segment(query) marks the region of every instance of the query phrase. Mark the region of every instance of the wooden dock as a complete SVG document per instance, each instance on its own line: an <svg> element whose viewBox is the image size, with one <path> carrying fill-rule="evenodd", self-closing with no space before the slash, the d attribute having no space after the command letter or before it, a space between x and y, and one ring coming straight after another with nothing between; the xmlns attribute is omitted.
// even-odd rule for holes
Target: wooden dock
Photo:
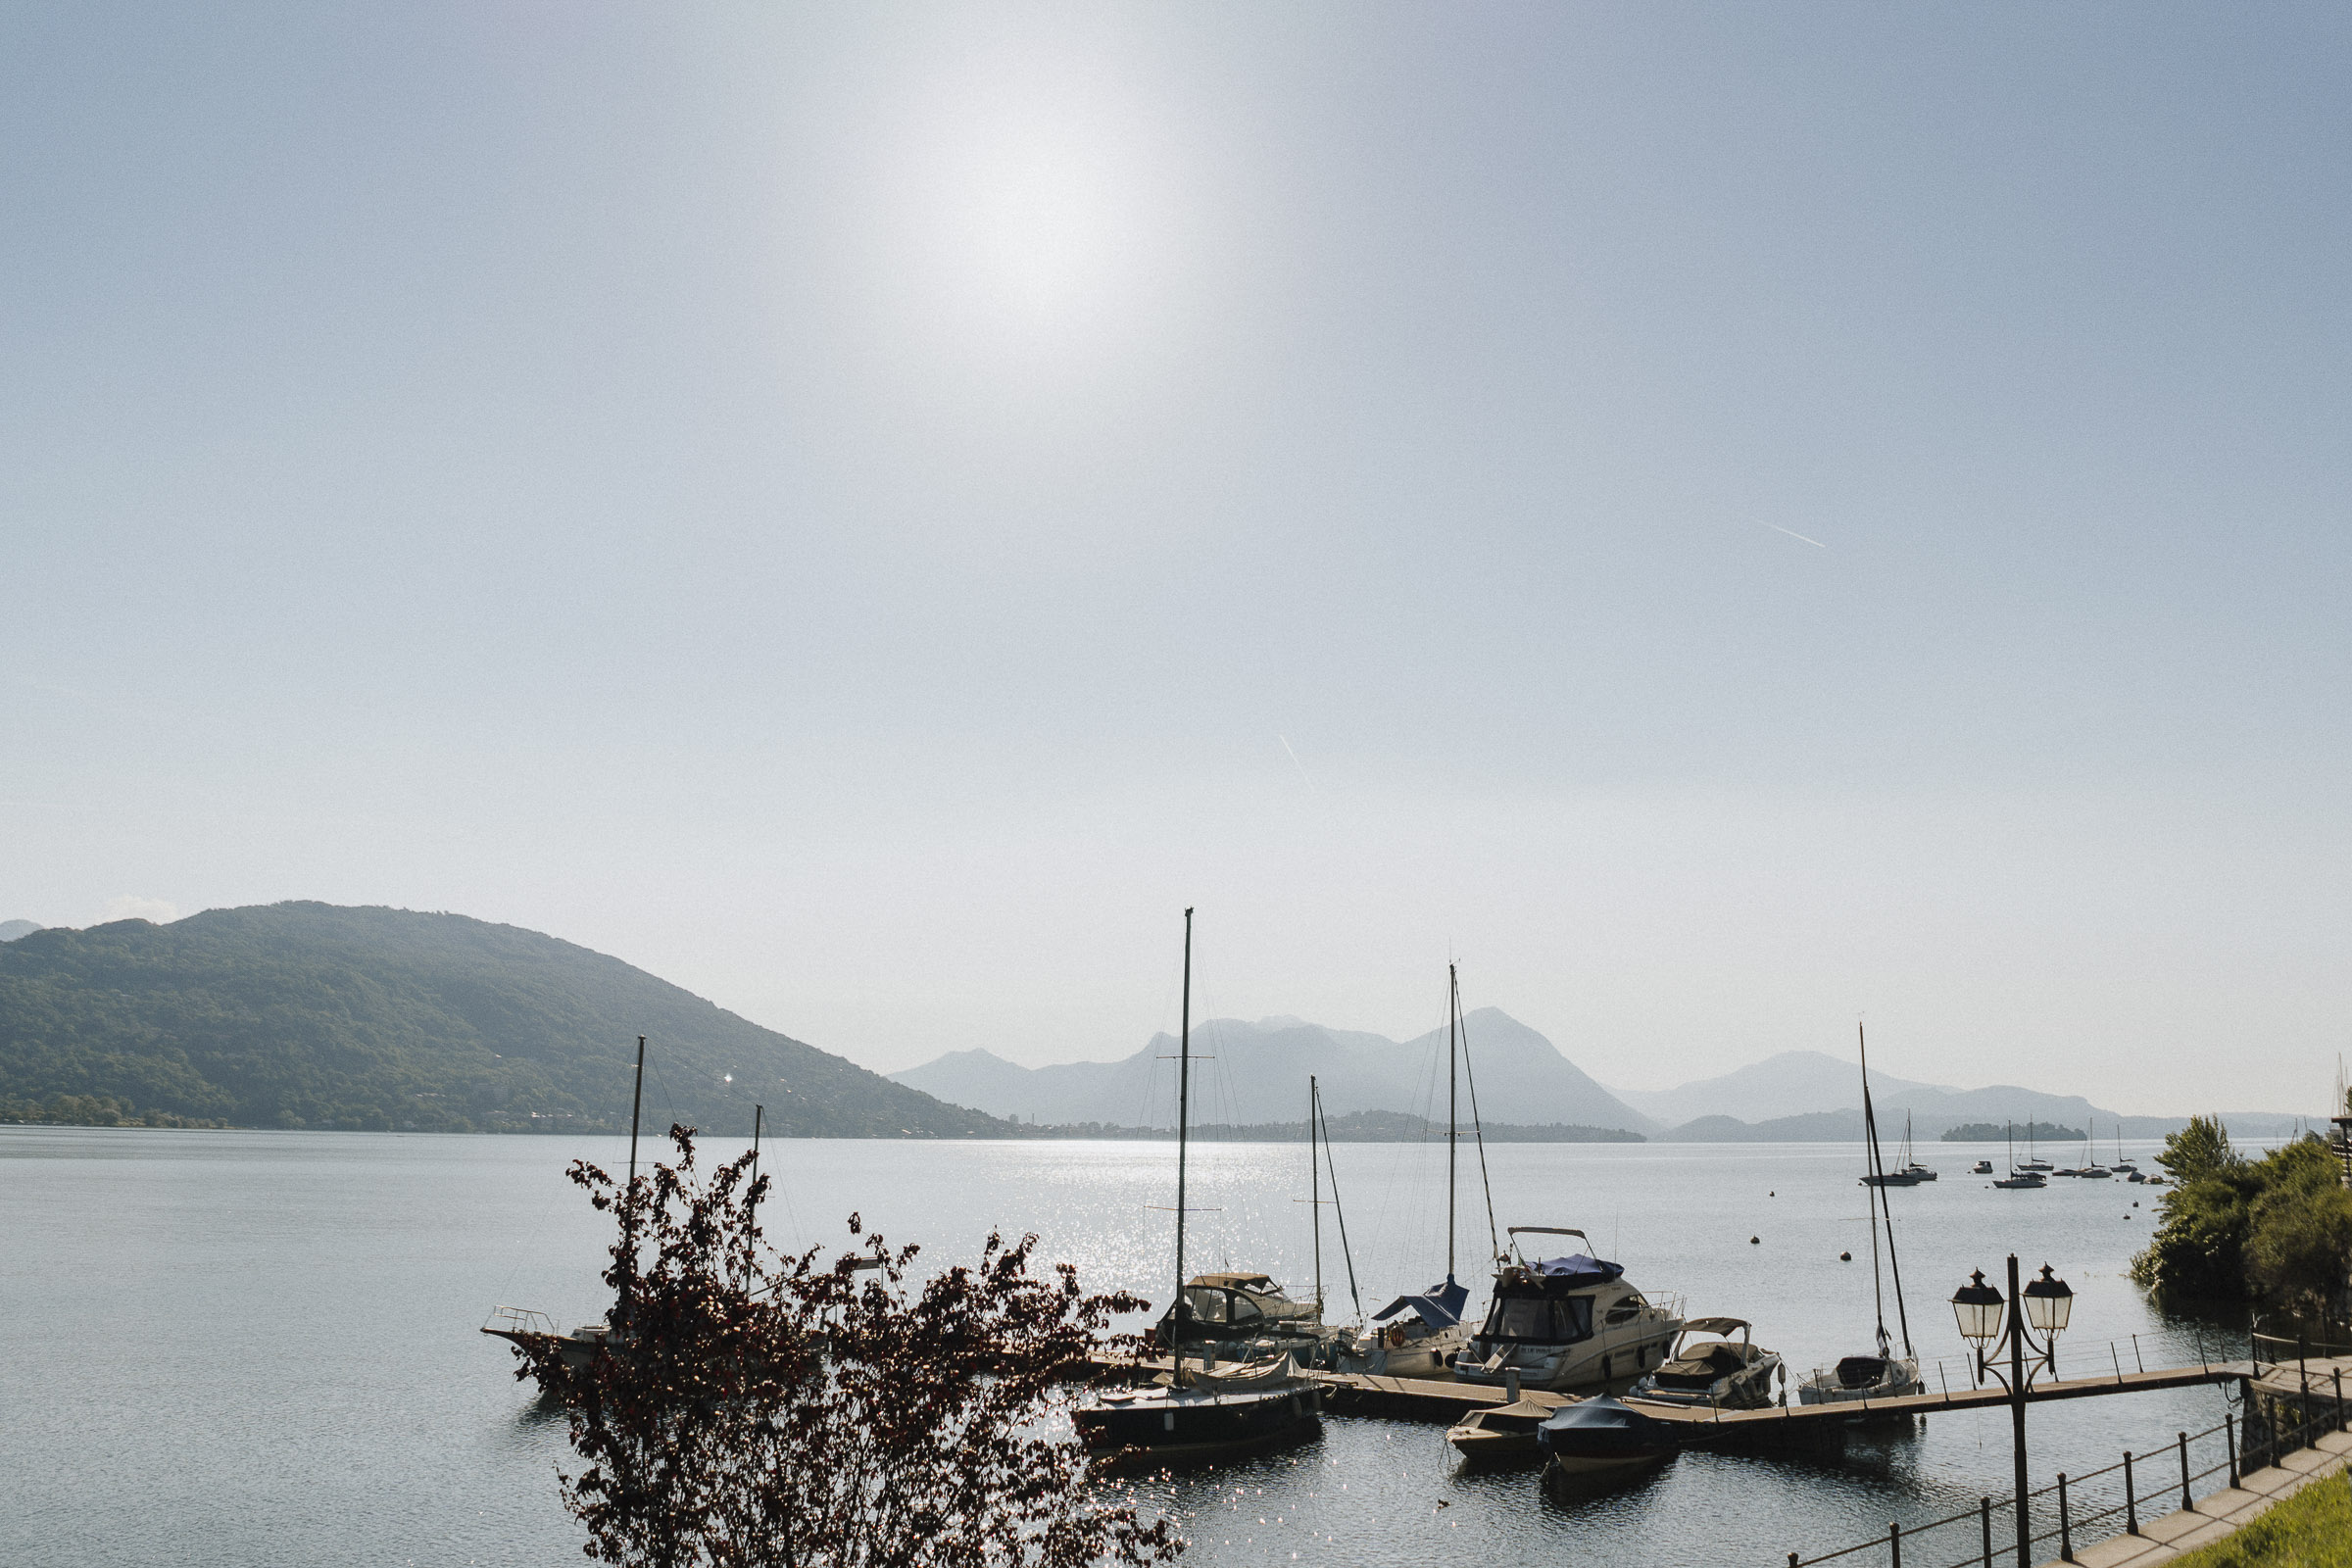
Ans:
<svg viewBox="0 0 2352 1568"><path fill-rule="evenodd" d="M1683 1427L1692 1446L1818 1446L1825 1441L1838 1442L1852 1424L2006 1405L2008 1393L1988 1380L1984 1387L1883 1399L1720 1411L1628 1399L1645 1414ZM1326 1387L1325 1409L1334 1414L1454 1423L1473 1410L1505 1403L1512 1396L1501 1387L1449 1380L1408 1379L1310 1370L1299 1374ZM2028 1402L2080 1398L2244 1381L2256 1376L2251 1362L2230 1361L2043 1382L2029 1390ZM1145 1375L1170 1369L1165 1357L1142 1362L1098 1363L1104 1374ZM1519 1397L1557 1406L1580 1397L1528 1389Z"/></svg>

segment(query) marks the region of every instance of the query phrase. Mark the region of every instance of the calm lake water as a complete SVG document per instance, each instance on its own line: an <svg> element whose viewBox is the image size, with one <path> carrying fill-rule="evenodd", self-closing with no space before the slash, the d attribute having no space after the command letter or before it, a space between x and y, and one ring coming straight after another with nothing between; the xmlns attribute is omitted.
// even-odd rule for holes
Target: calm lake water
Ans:
<svg viewBox="0 0 2352 1568"><path fill-rule="evenodd" d="M539 1307L566 1326L599 1316L602 1225L562 1172L574 1154L620 1167L626 1140L63 1129L0 1127L0 1335L1 1563L31 1565L557 1564L583 1560L554 1487L564 1428L514 1381L508 1348L474 1332L495 1303ZM1960 1507L2007 1485L2008 1417L1997 1411L1937 1416L1914 1435L1856 1442L1840 1463L1686 1454L1644 1484L1566 1506L1544 1498L1532 1470L1464 1470L1435 1425L1333 1419L1318 1444L1158 1490L1195 1544L1186 1562L1415 1564L1468 1548L1493 1565L1605 1555L1614 1565L1777 1563ZM1681 1293L1693 1312L1747 1316L1796 1375L1869 1344L1873 1312L1864 1193L1845 1146L1506 1145L1489 1150L1497 1222L1580 1226L1648 1293ZM969 1255L991 1228L1041 1233L1045 1257L1077 1262L1087 1284L1167 1294L1174 1153L1168 1143L798 1142L766 1146L781 1192L767 1220L781 1245L841 1240L847 1213L941 1261ZM2243 1353L2243 1340L2156 1314L2125 1272L2150 1229L2157 1194L2119 1182L2057 1181L2041 1193L2000 1193L1962 1173L1982 1150L1936 1144L1924 1152L1942 1180L1893 1194L1913 1342L1966 1380L1947 1298L1974 1267L1996 1279L2005 1253L2055 1265L2079 1295L2060 1369L2081 1374L2140 1353L2149 1367ZM1195 1145L1193 1266L1259 1266L1304 1293L1313 1275L1303 1152L1298 1145ZM1336 1152L1355 1272L1367 1310L1445 1273L1444 1147L1342 1144ZM2041 1404L2031 1415L2035 1480L2089 1470L2221 1419L2224 1394L2206 1389ZM1458 1269L1483 1307L1488 1211L1466 1152ZM1334 1317L1348 1315L1348 1278L1327 1216L1324 1276Z"/></svg>

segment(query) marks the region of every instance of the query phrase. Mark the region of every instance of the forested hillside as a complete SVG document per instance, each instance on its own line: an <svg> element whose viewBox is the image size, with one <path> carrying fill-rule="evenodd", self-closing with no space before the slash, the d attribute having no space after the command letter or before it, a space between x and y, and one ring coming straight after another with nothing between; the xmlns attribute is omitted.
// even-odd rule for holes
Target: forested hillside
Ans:
<svg viewBox="0 0 2352 1568"><path fill-rule="evenodd" d="M626 1130L636 1036L651 1036L645 1123L658 1130L677 1119L722 1136L750 1133L754 1102L765 1103L768 1129L784 1136L1003 1136L1005 1124L892 1081L737 1016L622 961L539 933L452 914L290 903L208 911L162 927L136 919L80 930L45 928L0 946L0 1118L205 1121L256 1127L511 1131Z"/></svg>

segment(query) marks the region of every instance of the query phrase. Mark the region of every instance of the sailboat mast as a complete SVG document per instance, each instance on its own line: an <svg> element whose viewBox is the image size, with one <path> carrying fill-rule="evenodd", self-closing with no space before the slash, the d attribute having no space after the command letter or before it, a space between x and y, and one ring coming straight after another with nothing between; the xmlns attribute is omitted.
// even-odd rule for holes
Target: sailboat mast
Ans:
<svg viewBox="0 0 2352 1568"><path fill-rule="evenodd" d="M1336 1167L1329 1146L1328 1122L1320 1107L1318 1095L1316 1108L1316 1118L1320 1132L1323 1156L1327 1164L1334 1196L1333 1200L1345 1264L1347 1268L1355 1321L1360 1324L1363 1318L1359 1288L1352 1266L1352 1257L1345 1223L1345 1213L1338 1185Z"/></svg>
<svg viewBox="0 0 2352 1568"><path fill-rule="evenodd" d="M1874 1109L1868 1081L1866 1041L1862 1024L1857 1024L1864 1102L1866 1184L1870 1188L1869 1220L1873 1267L1874 1302L1877 1324L1877 1341L1882 1356L1888 1354L1889 1343L1884 1325L1884 1298L1879 1241L1880 1212L1885 1200L1883 1170L1879 1160Z"/></svg>
<svg viewBox="0 0 2352 1568"><path fill-rule="evenodd" d="M1862 1042L1863 1026L1857 1021L1858 1043L1862 1044L1865 1086L1866 1122L1870 1131L1873 1160L1877 1163L1881 1181L1879 1208L1885 1222L1889 1275L1897 1304L1898 1320L1906 1356L1915 1355L1908 1334L1907 1313L1900 1281L1899 1260L1893 1233L1890 1204L1885 1194L1883 1162L1880 1162L1874 1113L1870 1105L1867 1084L1866 1043ZM1880 1332L1884 1336L1883 1306L1881 1311ZM1874 1291L1876 1286L1874 1265Z"/></svg>
<svg viewBox="0 0 2352 1568"><path fill-rule="evenodd" d="M1454 963L1448 962L1448 1137L1447 1159L1447 1245L1446 1277L1450 1281L1455 1275L1455 1226L1456 1216L1455 1184L1458 1144L1456 1101L1456 1082L1458 996L1458 980Z"/></svg>
<svg viewBox="0 0 2352 1568"><path fill-rule="evenodd" d="M1324 1301L1320 1245L1320 1169L1317 1156L1317 1124L1319 1108L1319 1093L1316 1078L1310 1074L1310 1098L1307 1129L1310 1166L1310 1213L1312 1220L1315 1299L1319 1319L1323 1309Z"/></svg>
<svg viewBox="0 0 2352 1568"><path fill-rule="evenodd" d="M647 1037L639 1035L632 1107L629 1164L629 1180L632 1185L636 1173L643 1078Z"/></svg>
<svg viewBox="0 0 2352 1568"><path fill-rule="evenodd" d="M1187 1141L1189 1121L1189 1017L1193 907L1184 909L1185 925L1180 1038L1179 1148L1175 1256L1176 1276L1170 1322L1172 1330L1179 1320L1175 1315L1183 1304L1187 1156ZM1177 1334L1170 1353L1180 1354L1181 1334Z"/></svg>
<svg viewBox="0 0 2352 1568"><path fill-rule="evenodd" d="M763 1104L755 1104L755 1131L752 1149L751 1176L752 1180L752 1195L747 1205L756 1209L760 1152L763 1118Z"/></svg>

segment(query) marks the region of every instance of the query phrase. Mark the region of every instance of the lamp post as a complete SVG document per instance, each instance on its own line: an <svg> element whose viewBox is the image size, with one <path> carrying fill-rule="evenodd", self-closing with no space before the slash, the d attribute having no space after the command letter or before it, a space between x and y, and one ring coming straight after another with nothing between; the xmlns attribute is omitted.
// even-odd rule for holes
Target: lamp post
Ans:
<svg viewBox="0 0 2352 1568"><path fill-rule="evenodd" d="M1950 1298L1960 1332L1975 1349L1975 1370L1980 1380L1987 1373L2007 1389L2012 1417L2018 1568L2030 1568L2032 1556L2025 1411L2028 1391L2034 1376L2054 1371L2055 1342L2069 1322L2073 1292L2045 1263L2039 1277L2020 1289L2018 1259L2014 1253L2007 1258L2008 1289L2006 1298L1986 1283L1981 1269ZM2006 1348L2009 1363L2005 1376L1996 1356L1999 1348Z"/></svg>

